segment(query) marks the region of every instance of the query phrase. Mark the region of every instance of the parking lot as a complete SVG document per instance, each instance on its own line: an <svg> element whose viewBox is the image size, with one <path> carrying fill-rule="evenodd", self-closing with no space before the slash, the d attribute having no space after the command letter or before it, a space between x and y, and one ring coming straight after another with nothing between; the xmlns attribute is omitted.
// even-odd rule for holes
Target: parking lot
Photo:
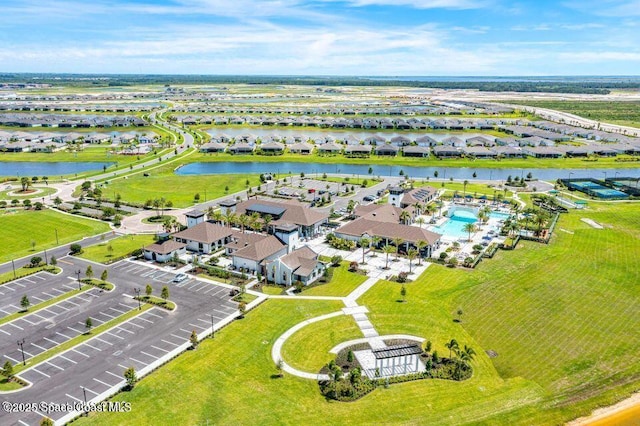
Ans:
<svg viewBox="0 0 640 426"><path fill-rule="evenodd" d="M58 276L45 272L38 272L38 273L16 280L0 286L0 318L7 316L22 310L20 303L23 296L26 295L32 305L35 305L57 297L67 292L78 288L77 284L75 279L66 277L62 279Z"/></svg>
<svg viewBox="0 0 640 426"><path fill-rule="evenodd" d="M142 263L125 260L104 268L109 270L109 280L117 286L112 292L91 289L76 296L0 326L0 361L10 360L15 364L22 362L22 354L15 341L25 338L24 351L27 360L85 332L85 319L91 317L94 327L138 308L138 302L133 299L136 288L143 290L148 283L153 287L155 295L159 295L162 286L169 286L170 298L179 307L174 312L154 307L74 347L22 371L18 376L33 384L17 393L1 395L0 400L14 402L45 401L58 404L80 402L94 398L113 387L124 385L123 371L132 366L138 371L148 367L170 352L184 349L193 330L199 333L207 333L213 325L237 314L237 304L231 301L228 288L199 280L191 277L179 283L172 283L178 271L161 269ZM65 258L63 273L49 280L34 280L34 288L27 288L32 284L23 282L24 290L45 292L55 297L51 289L72 290L63 286L75 287L69 276L70 271L78 269L84 270L89 263L77 258ZM0 413L0 424L38 424L45 413ZM0 304L10 307L13 292L4 290L4 286L0 286ZM48 413L55 421L67 413Z"/></svg>

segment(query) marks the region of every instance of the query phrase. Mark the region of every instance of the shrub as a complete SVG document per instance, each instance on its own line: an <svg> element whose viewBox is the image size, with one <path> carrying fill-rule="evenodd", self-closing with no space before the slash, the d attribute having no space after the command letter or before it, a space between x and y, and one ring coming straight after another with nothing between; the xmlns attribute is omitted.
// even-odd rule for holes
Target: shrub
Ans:
<svg viewBox="0 0 640 426"><path fill-rule="evenodd" d="M332 266L339 266L342 261L342 257L338 255L331 257L331 262Z"/></svg>
<svg viewBox="0 0 640 426"><path fill-rule="evenodd" d="M354 261L351 261L348 270L351 272L357 272L359 267L358 262Z"/></svg>
<svg viewBox="0 0 640 426"><path fill-rule="evenodd" d="M398 275L397 280L399 283L403 283L407 282L408 275L407 272L400 272Z"/></svg>
<svg viewBox="0 0 640 426"><path fill-rule="evenodd" d="M70 254L72 254L73 255L82 253L82 246L79 244L75 243L70 245Z"/></svg>
<svg viewBox="0 0 640 426"><path fill-rule="evenodd" d="M38 256L35 256L30 259L30 267L35 267L39 266L42 262L42 258Z"/></svg>

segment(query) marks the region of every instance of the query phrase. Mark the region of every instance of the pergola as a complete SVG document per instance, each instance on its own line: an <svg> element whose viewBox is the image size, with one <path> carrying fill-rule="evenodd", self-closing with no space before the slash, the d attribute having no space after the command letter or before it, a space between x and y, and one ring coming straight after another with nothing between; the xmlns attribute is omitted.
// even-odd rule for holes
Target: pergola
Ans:
<svg viewBox="0 0 640 426"><path fill-rule="evenodd" d="M421 348L417 345L413 344L391 346L381 349L376 349L372 351L375 358L375 368L380 377L392 376L412 373L420 371L421 364L419 359L422 352Z"/></svg>

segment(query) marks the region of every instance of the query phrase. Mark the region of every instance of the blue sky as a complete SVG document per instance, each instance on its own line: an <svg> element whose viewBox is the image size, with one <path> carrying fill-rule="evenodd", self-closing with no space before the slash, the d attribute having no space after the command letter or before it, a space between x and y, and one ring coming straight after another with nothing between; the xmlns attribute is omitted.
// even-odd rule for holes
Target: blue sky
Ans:
<svg viewBox="0 0 640 426"><path fill-rule="evenodd" d="M0 72L60 72L95 73L350 75L439 75L453 76L478 75L640 75L640 0L507 1L503 0L156 0L3 0L0 9Z"/></svg>

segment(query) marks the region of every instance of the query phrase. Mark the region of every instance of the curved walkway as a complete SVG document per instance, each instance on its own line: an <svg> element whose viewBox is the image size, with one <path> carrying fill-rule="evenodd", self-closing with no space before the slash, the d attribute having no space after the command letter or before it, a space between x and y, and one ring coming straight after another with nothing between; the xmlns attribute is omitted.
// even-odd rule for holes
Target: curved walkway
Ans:
<svg viewBox="0 0 640 426"><path fill-rule="evenodd" d="M289 329L277 339L272 348L271 355L273 360L276 365L281 361L283 370L290 374L306 379L317 380L329 380L329 376L325 374L315 374L302 371L294 368L287 364L284 360L281 353L284 342L296 332L301 329L310 324L327 319L339 316L344 315L344 311L338 311L332 313L312 318L297 324Z"/></svg>

